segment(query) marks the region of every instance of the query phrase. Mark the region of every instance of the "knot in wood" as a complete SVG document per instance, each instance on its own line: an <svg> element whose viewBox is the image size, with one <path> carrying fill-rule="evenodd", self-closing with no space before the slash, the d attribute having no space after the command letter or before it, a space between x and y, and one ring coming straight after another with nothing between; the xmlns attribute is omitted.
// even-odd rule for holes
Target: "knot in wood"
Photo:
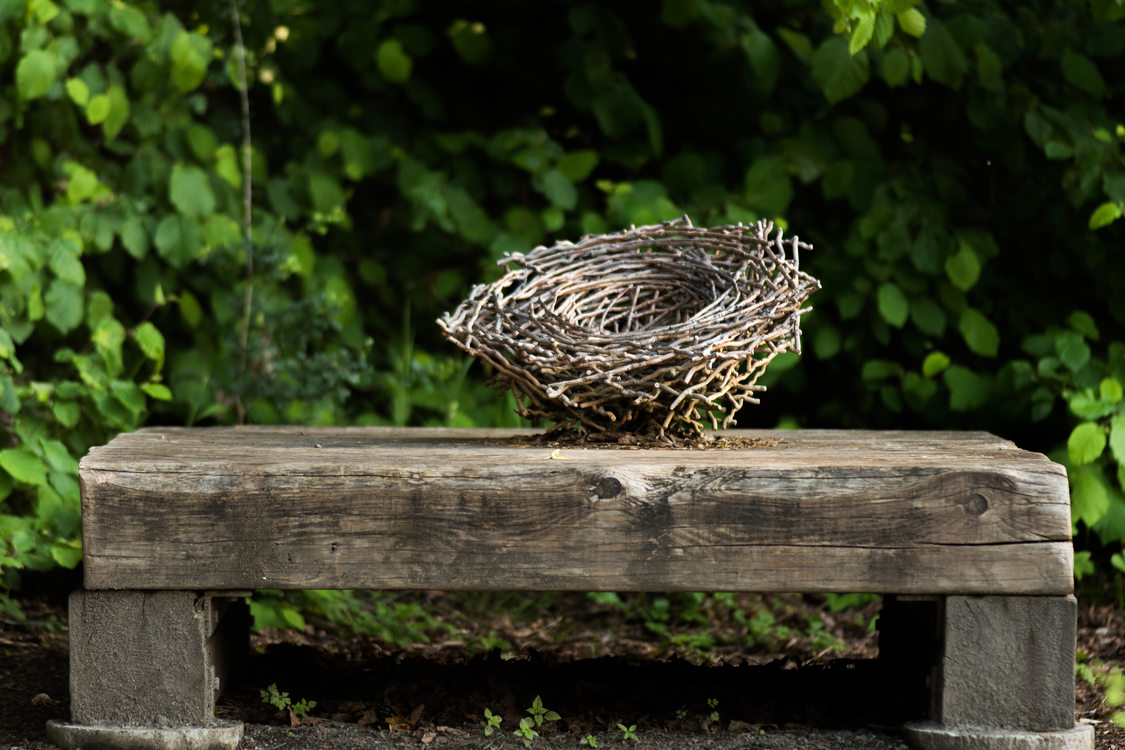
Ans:
<svg viewBox="0 0 1125 750"><path fill-rule="evenodd" d="M799 269L799 251L812 248L765 221L749 226L694 227L686 218L557 244L504 258L505 275L493 284L476 286L458 308L437 321L448 339L495 369L494 386L514 392L520 414L535 421L576 422L599 433L654 432L661 435L671 426L697 434L708 421L714 428L731 426L736 412L765 389L756 382L772 359L785 351L800 353L800 318L804 302L821 284Z"/></svg>
<svg viewBox="0 0 1125 750"><path fill-rule="evenodd" d="M621 493L623 489L622 483L617 479L613 477L604 477L594 486L594 494L601 499L607 499L615 497Z"/></svg>
<svg viewBox="0 0 1125 750"><path fill-rule="evenodd" d="M968 515L979 516L986 512L989 508L989 503L987 497L980 493L971 493L966 499L962 506Z"/></svg>

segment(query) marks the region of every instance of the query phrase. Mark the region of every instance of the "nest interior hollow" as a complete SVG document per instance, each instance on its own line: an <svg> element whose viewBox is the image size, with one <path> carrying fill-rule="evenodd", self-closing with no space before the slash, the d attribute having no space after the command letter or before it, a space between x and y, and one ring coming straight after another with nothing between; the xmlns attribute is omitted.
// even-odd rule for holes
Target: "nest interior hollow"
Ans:
<svg viewBox="0 0 1125 750"><path fill-rule="evenodd" d="M801 306L820 283L799 269L799 252L812 247L766 223L697 229L684 219L539 248L501 260L507 272L493 284L475 286L466 300L438 321L447 339L495 369L494 385L514 391L522 416L580 423L588 429L607 434L675 429L696 432L705 424L728 427L743 404L757 403L758 379L769 362L782 351L800 352L800 316L809 309Z"/></svg>

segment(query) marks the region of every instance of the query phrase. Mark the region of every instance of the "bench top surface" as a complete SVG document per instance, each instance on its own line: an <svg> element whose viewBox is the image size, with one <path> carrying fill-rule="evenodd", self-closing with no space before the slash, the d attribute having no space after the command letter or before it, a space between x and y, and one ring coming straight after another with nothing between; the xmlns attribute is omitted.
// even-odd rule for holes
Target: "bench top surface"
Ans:
<svg viewBox="0 0 1125 750"><path fill-rule="evenodd" d="M353 588L836 591L891 593L1068 593L1072 587L1069 497L1064 468L984 432L794 431L731 430L719 434L732 449L638 449L632 446L555 448L531 441L537 431L386 428L244 427L240 428L150 428L119 436L81 460L85 570L87 588Z"/></svg>
<svg viewBox="0 0 1125 750"><path fill-rule="evenodd" d="M541 431L523 430L424 428L219 427L215 428L149 428L119 435L107 445L93 448L81 463L82 470L158 472L321 472L347 467L353 471L377 471L382 463L392 462L406 468L414 466L542 467L540 462L553 456L590 465L655 467L680 465L779 469L879 467L891 469L956 467L988 470L1020 468L1065 476L1065 470L1039 454L1018 449L1013 443L984 432L825 430L729 430L713 434L728 447L701 449L638 448L634 446L562 447L557 455L551 446L532 444L528 439Z"/></svg>

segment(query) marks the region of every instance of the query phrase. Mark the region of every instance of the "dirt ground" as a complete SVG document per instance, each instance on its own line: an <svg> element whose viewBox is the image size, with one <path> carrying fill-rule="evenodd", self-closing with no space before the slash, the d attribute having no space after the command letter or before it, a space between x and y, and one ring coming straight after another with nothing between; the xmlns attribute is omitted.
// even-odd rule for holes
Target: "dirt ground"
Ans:
<svg viewBox="0 0 1125 750"><path fill-rule="evenodd" d="M705 650L670 641L578 594L562 594L528 620L499 614L465 626L444 641L392 648L370 638L342 637L322 623L312 623L303 631L270 631L252 636L250 659L231 690L220 699L219 716L246 722L243 749L523 748L524 741L513 734L536 697L560 719L543 721L529 747L578 749L589 734L602 747L628 745L651 748L768 748L774 750L906 749L897 728L905 721L924 717L926 696L922 685L902 683L877 662L876 632L869 627L879 602L833 614L818 597L789 597L771 607L798 624L815 615L823 629L793 628L786 639L752 647L719 634ZM0 623L0 748L53 748L45 739L45 721L68 718L65 610L58 603L24 602L27 623ZM1112 723L1113 670L1125 665L1125 615L1119 609L1079 605L1079 661L1096 685L1081 676L1076 682L1076 718L1094 726L1098 750L1125 749L1125 730ZM262 703L260 691L273 683L292 701L315 700L317 704L304 719ZM413 593L437 618L450 617L463 604L455 594ZM503 719L491 736L484 735L484 709ZM466 649L484 636L504 645L490 650Z"/></svg>

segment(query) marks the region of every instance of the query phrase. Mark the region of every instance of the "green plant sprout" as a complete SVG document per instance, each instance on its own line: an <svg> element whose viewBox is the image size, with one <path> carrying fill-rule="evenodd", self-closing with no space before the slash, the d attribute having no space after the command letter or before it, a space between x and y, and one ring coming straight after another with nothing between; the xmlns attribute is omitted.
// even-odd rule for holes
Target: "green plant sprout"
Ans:
<svg viewBox="0 0 1125 750"><path fill-rule="evenodd" d="M617 726L622 733L622 737L621 741L624 743L630 741L637 742L636 729L636 724L633 724L627 727L622 723L618 723Z"/></svg>
<svg viewBox="0 0 1125 750"><path fill-rule="evenodd" d="M710 710L708 717L711 722L718 722L720 718L718 710L717 710L719 702L717 698L708 698L706 701L707 705Z"/></svg>
<svg viewBox="0 0 1125 750"><path fill-rule="evenodd" d="M549 710L544 707L540 696L537 695L534 700L532 706L526 710L534 721L536 727L542 726L544 720L551 721L558 721L561 717L556 711Z"/></svg>
<svg viewBox="0 0 1125 750"><path fill-rule="evenodd" d="M512 733L520 738L526 747L530 747L532 740L541 735L534 729L535 724L531 717L526 717L521 719L518 729Z"/></svg>
<svg viewBox="0 0 1125 750"><path fill-rule="evenodd" d="M276 683L271 683L268 687L259 691L262 702L272 706L281 711L287 711L294 717L306 717L318 703L307 699L302 699L296 703L291 702L289 693L279 690Z"/></svg>
<svg viewBox="0 0 1125 750"><path fill-rule="evenodd" d="M484 715L485 721L481 723L484 728L484 735L487 737L492 735L502 722L503 718L499 715L493 714L488 707L484 711Z"/></svg>
<svg viewBox="0 0 1125 750"><path fill-rule="evenodd" d="M594 748L599 747L599 743L595 736L591 734L587 734L580 740L579 745Z"/></svg>

